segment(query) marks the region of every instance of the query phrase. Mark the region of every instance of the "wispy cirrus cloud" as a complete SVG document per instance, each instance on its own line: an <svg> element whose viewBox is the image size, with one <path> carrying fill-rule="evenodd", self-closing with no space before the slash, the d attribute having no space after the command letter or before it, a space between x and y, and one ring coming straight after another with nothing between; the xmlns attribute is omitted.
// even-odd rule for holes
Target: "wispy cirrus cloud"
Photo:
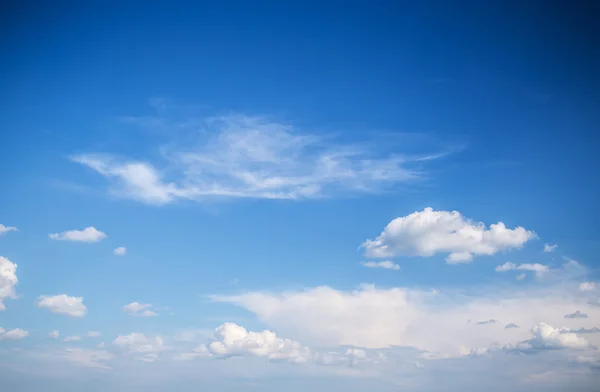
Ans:
<svg viewBox="0 0 600 392"><path fill-rule="evenodd" d="M159 147L163 160L159 162L148 159L135 159L108 154L78 154L71 157L73 161L88 167L107 178L110 184L109 192L113 195L155 205L167 204L181 199L198 201L217 198L295 199L312 199L352 193L375 193L390 189L399 184L424 180L428 175L424 168L427 163L448 154L438 152L413 155L386 151L385 144L371 141L357 143L345 142L333 134L308 133L291 124L273 120L266 117L237 114L199 118L183 118L175 121L164 115L166 108L162 104L156 117L130 118L126 119L145 128L169 129L173 138L177 139L177 130L184 129L189 133L185 136Z"/></svg>

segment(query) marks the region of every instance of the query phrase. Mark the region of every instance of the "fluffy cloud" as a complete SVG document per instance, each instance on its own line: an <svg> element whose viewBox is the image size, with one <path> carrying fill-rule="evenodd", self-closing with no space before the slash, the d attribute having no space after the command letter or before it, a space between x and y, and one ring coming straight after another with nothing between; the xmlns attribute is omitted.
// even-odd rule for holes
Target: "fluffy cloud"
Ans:
<svg viewBox="0 0 600 392"><path fill-rule="evenodd" d="M66 231L58 233L49 234L49 238L55 240L69 241L82 242L92 243L100 241L108 236L107 235L93 227L88 227L82 230L74 230Z"/></svg>
<svg viewBox="0 0 600 392"><path fill-rule="evenodd" d="M550 244L546 243L545 245L544 243L544 252L549 253L554 252L558 247L558 245L554 244Z"/></svg>
<svg viewBox="0 0 600 392"><path fill-rule="evenodd" d="M533 232L520 227L509 229L501 222L491 225L489 229L482 223L476 223L464 217L457 211L435 211L431 208L426 208L422 211L418 211L404 217L396 218L387 225L379 236L373 240L367 240L362 244L368 257L386 258L401 255L409 255L425 257L441 253L449 254L446 258L448 264L470 262L475 255L493 255L500 251L518 248L537 235Z"/></svg>
<svg viewBox="0 0 600 392"><path fill-rule="evenodd" d="M307 362L310 358L310 350L294 341L277 337L275 333L267 330L259 332L250 332L238 325L233 323L225 323L216 329L214 339L208 346L208 350L215 356L237 356L252 355L266 358L270 360L282 360L297 363Z"/></svg>
<svg viewBox="0 0 600 392"><path fill-rule="evenodd" d="M118 248L114 249L113 253L116 255L122 256L126 254L127 251L125 247L116 247Z"/></svg>
<svg viewBox="0 0 600 392"><path fill-rule="evenodd" d="M111 343L116 347L123 350L129 354L136 355L136 359L146 362L152 362L158 358L158 354L168 349L165 345L163 337L157 336L150 336L140 333L132 333L128 335L120 335Z"/></svg>
<svg viewBox="0 0 600 392"><path fill-rule="evenodd" d="M48 334L48 338L49 337L52 339L58 339L60 336L60 334L58 330L54 330Z"/></svg>
<svg viewBox="0 0 600 392"><path fill-rule="evenodd" d="M19 340L29 335L30 334L26 331L19 328L4 332L0 336L0 340Z"/></svg>
<svg viewBox="0 0 600 392"><path fill-rule="evenodd" d="M87 314L87 309L83 302L83 297L73 297L65 294L50 296L45 295L38 297L37 306L41 308L45 308L56 314L62 314L74 317L83 317Z"/></svg>
<svg viewBox="0 0 600 392"><path fill-rule="evenodd" d="M585 313L580 312L580 310L578 310L573 313L564 315L564 318L574 319L583 318L587 319L588 317L589 316Z"/></svg>
<svg viewBox="0 0 600 392"><path fill-rule="evenodd" d="M581 291L588 292L592 292L597 291L597 286L595 282L582 282L579 286L579 290Z"/></svg>
<svg viewBox="0 0 600 392"><path fill-rule="evenodd" d="M507 262L504 264L496 267L495 270L498 272L504 272L512 270L517 270L534 272L537 276L541 276L546 273L550 271L549 266L536 263L534 264L522 264L518 265L510 262ZM524 275L522 278L517 280L524 280Z"/></svg>
<svg viewBox="0 0 600 392"><path fill-rule="evenodd" d="M81 336L70 336L66 337L61 341L66 342L74 342L79 341L81 340Z"/></svg>
<svg viewBox="0 0 600 392"><path fill-rule="evenodd" d="M364 266L370 268L378 268L395 270L397 271L401 269L399 265L394 263L390 261L383 261L379 262L369 261L370 262L366 262L360 263Z"/></svg>
<svg viewBox="0 0 600 392"><path fill-rule="evenodd" d="M514 345L531 337L527 328L505 328L494 323L484 327L475 323L467 324L465 320L489 320L491 315L494 320L511 320L512 324L530 326L544 322L553 325L560 324L564 314L577 305L595 318L600 318L600 309L583 303L577 293L570 293L559 290L550 290L546 287L524 290L489 288L477 295L471 292L467 295L454 291L437 291L402 288L379 289L373 286L363 286L357 290L341 291L328 287L317 287L304 290L278 293L254 292L231 296L213 296L214 301L234 304L252 312L267 326L280 332L289 338L306 344L324 347L349 346L375 349L396 346L411 347L431 353L430 357L458 356L468 354L472 348L489 347L496 343Z"/></svg>
<svg viewBox="0 0 600 392"><path fill-rule="evenodd" d="M16 273L17 268L17 264L13 263L8 259L0 255L0 311L5 310L4 300L8 298L15 298L16 294L15 292L15 288L18 283L18 279Z"/></svg>
<svg viewBox="0 0 600 392"><path fill-rule="evenodd" d="M209 198L244 198L295 199L316 198L350 192L374 193L401 183L424 179L423 166L445 155L440 153L415 156L400 155L389 152L389 140L385 147L373 148L377 143L371 140L366 143L347 144L337 143L335 136L301 133L292 125L272 121L266 118L240 115L225 116L172 122L165 118L156 119L162 124L169 123L172 131L180 131L190 123L196 124L194 134L203 139L190 143L188 134L185 145L179 145L175 142L161 148L166 163L133 160L123 160L110 155L90 154L74 156L72 160L90 168L108 179L112 185L111 194L159 206L179 199L198 200ZM145 118L140 125L147 126L149 122ZM140 122L130 118L135 124Z"/></svg>
<svg viewBox="0 0 600 392"><path fill-rule="evenodd" d="M2 224L0 224L0 236L12 231L17 231L19 230L15 227L5 226Z"/></svg>
<svg viewBox="0 0 600 392"><path fill-rule="evenodd" d="M152 307L152 304L144 304L136 302L131 303L123 307L123 311L133 316L146 317L150 317L159 315L155 311L148 309Z"/></svg>
<svg viewBox="0 0 600 392"><path fill-rule="evenodd" d="M579 337L574 333L561 333L560 329L552 327L552 326L545 323L539 323L531 328L532 338L519 344L517 348L522 349L532 348L533 349L550 349L571 348L580 349L590 347L589 343L584 339Z"/></svg>

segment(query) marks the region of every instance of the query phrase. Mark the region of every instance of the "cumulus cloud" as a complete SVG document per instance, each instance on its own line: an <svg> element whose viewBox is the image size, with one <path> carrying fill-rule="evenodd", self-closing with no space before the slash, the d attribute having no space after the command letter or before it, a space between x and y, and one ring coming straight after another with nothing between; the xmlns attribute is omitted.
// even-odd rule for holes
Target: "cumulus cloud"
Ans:
<svg viewBox="0 0 600 392"><path fill-rule="evenodd" d="M581 291L588 292L592 292L597 291L597 286L595 282L582 282L581 284L580 282L579 289Z"/></svg>
<svg viewBox="0 0 600 392"><path fill-rule="evenodd" d="M52 339L58 339L60 336L60 334L58 330L54 330L47 335Z"/></svg>
<svg viewBox="0 0 600 392"><path fill-rule="evenodd" d="M13 263L7 258L0 256L0 311L6 310L4 303L4 299L14 299L16 296L15 288L18 283L18 279L16 273L17 268L17 264Z"/></svg>
<svg viewBox="0 0 600 392"><path fill-rule="evenodd" d="M150 336L140 333L132 333L128 335L120 335L112 342L113 346L123 350L127 353L134 355L136 359L146 362L152 362L158 358L158 354L168 349L165 345L163 337L157 336Z"/></svg>
<svg viewBox="0 0 600 392"><path fill-rule="evenodd" d="M457 211L435 211L431 208L426 208L422 211L418 211L403 217L396 218L388 224L377 238L365 241L362 245L364 247L366 256L371 257L383 258L401 255L428 257L440 253L447 253L446 261L452 264L469 262L477 255L492 255L498 252L521 247L528 241L536 237L535 233L520 227L509 229L501 222L491 225L489 229L482 223L476 223L464 217Z"/></svg>
<svg viewBox="0 0 600 392"><path fill-rule="evenodd" d="M545 245L544 243L544 252L549 253L554 252L558 247L558 245L554 244L550 244L546 243Z"/></svg>
<svg viewBox="0 0 600 392"><path fill-rule="evenodd" d="M214 340L208 345L208 349L213 355L226 357L251 355L260 357L264 357L270 360L281 360L296 363L300 363L308 361L311 355L309 349L294 341L277 337L275 333L267 330L259 332L248 331L244 328L234 323L225 323L215 330Z"/></svg>
<svg viewBox="0 0 600 392"><path fill-rule="evenodd" d="M187 135L185 144L178 144L177 139L161 149L164 162L150 162L146 160L121 159L109 154L85 154L73 156L72 160L88 167L107 178L111 185L110 192L114 195L150 204L161 205L182 199L199 201L209 198L303 199L325 197L349 192L372 193L387 189L401 183L425 179L423 166L445 155L439 152L414 156L389 153L389 145L373 142L348 144L342 143L333 135L312 134L301 131L292 125L271 120L267 118L234 114L174 123L162 117L158 122L175 130L184 129L187 123L193 122L195 126L192 136ZM145 118L140 125L147 126L149 122ZM130 118L130 122L141 123Z"/></svg>
<svg viewBox="0 0 600 392"><path fill-rule="evenodd" d="M9 232L13 231L17 231L19 230L15 227L5 226L2 224L0 224L0 236L1 236Z"/></svg>
<svg viewBox="0 0 600 392"><path fill-rule="evenodd" d="M73 297L65 294L50 296L45 295L38 297L37 306L41 308L45 308L56 314L61 314L73 317L83 317L87 314L87 309L83 302L83 297Z"/></svg>
<svg viewBox="0 0 600 392"><path fill-rule="evenodd" d="M580 349L590 347L589 343L584 339L579 337L574 333L561 333L560 329L552 327L552 326L545 323L540 323L533 326L530 331L533 337L530 339L520 343L517 347L519 349L552 349L569 348Z"/></svg>
<svg viewBox="0 0 600 392"><path fill-rule="evenodd" d="M94 227L90 226L82 230L74 230L66 231L58 233L49 234L49 238L55 240L68 241L83 242L92 243L100 241L108 236L106 234L98 230Z"/></svg>
<svg viewBox="0 0 600 392"><path fill-rule="evenodd" d="M549 266L537 263L533 264L522 264L518 265L510 262L506 262L505 264L497 266L495 269L498 272L504 272L512 270L517 270L534 272L538 277L550 271ZM523 278L518 280L521 280L525 277L523 275Z"/></svg>
<svg viewBox="0 0 600 392"><path fill-rule="evenodd" d="M588 317L589 316L585 313L583 313L578 310L573 313L564 315L564 318L573 319L583 318L587 319Z"/></svg>
<svg viewBox="0 0 600 392"><path fill-rule="evenodd" d="M127 251L125 247L118 247L112 252L116 255L121 256L125 255Z"/></svg>
<svg viewBox="0 0 600 392"><path fill-rule="evenodd" d="M144 304L137 302L133 302L123 307L123 311L133 316L146 317L150 317L157 316L159 315L155 311L148 309L152 307L152 304Z"/></svg>
<svg viewBox="0 0 600 392"><path fill-rule="evenodd" d="M24 338L29 335L29 333L22 329L18 328L16 329L10 330L0 334L0 340L19 340Z"/></svg>
<svg viewBox="0 0 600 392"><path fill-rule="evenodd" d="M371 261L367 262L362 262L361 264L366 267L371 268L376 268L389 269L397 271L401 269L399 265L394 263L390 261L384 261L378 262Z"/></svg>
<svg viewBox="0 0 600 392"><path fill-rule="evenodd" d="M519 290L499 288L488 288L477 295L458 292L454 290L422 290L399 287L383 289L365 285L358 289L349 291L337 290L326 286L279 293L251 292L229 296L212 296L215 301L237 305L253 313L269 328L275 329L288 338L305 344L323 347L348 346L375 349L393 347L411 347L430 353L429 357L441 358L468 354L472 348L489 347L494 344L517 344L531 337L527 328L487 328L474 323L465 325L465 320L488 320L491 314L498 320L511 320L512 324L530 326L544 322L553 325L560 324L564 314L576 306L580 306L595 317L600 318L600 308L582 304L581 299L577 294L542 287Z"/></svg>

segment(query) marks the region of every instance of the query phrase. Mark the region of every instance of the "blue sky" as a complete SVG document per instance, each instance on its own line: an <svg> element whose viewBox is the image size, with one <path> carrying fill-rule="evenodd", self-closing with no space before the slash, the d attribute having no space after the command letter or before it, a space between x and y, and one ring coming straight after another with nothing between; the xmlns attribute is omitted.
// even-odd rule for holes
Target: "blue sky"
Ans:
<svg viewBox="0 0 600 392"><path fill-rule="evenodd" d="M125 4L13 5L4 12L0 99L0 378L6 391L149 391L215 389L227 391L326 390L502 390L590 390L599 379L600 311L598 212L599 187L593 179L600 162L595 150L599 118L598 54L593 49L595 8L561 3L464 2L287 2L254 2Z"/></svg>

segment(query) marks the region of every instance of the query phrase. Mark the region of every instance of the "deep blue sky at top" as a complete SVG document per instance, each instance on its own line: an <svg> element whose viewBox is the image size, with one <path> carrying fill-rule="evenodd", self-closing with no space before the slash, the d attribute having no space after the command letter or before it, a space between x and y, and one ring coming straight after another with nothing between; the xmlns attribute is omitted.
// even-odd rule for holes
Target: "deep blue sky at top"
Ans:
<svg viewBox="0 0 600 392"><path fill-rule="evenodd" d="M218 219L193 212L195 219L208 219L215 233L230 233L235 238L254 228L248 223L234 223L233 216L261 219L273 212L297 219L297 225L315 235L300 242L318 247L345 242L351 254L366 236L357 230L352 238L330 234L343 227L365 224L373 237L393 218L429 206L442 209L457 209L469 217L489 223L500 221L541 231L550 242L561 241L572 252L583 257L597 255L600 187L595 175L600 170L597 137L600 120L600 51L593 19L599 6L551 1L458 1L306 1L90 2L66 2L18 2L3 6L0 48L0 173L4 190L0 194L0 216L54 222L39 229L41 233L98 225L110 210L112 217L127 213L126 227L134 221L150 224L173 213L179 220L165 230L177 231L186 212L154 209L123 202L108 209L106 200L81 201L87 196L49 188L46 179L75 179L83 173L64 158L74 152L118 148L134 157L147 151L138 133L116 132L110 125L119 116L151 114L148 99L168 96L179 102L201 105L208 114L225 111L282 116L311 130L322 128L352 134L371 130L429 133L442 140L467 146L436 172L433 188L415 195L391 195L361 200L295 203L293 213L265 208L266 202L253 204L252 212L242 213L239 206L230 206L229 218ZM270 228L269 232L276 237L291 224L285 221ZM250 251L266 245L248 243ZM58 215L69 222L56 223ZM180 241L195 239L182 234Z"/></svg>

